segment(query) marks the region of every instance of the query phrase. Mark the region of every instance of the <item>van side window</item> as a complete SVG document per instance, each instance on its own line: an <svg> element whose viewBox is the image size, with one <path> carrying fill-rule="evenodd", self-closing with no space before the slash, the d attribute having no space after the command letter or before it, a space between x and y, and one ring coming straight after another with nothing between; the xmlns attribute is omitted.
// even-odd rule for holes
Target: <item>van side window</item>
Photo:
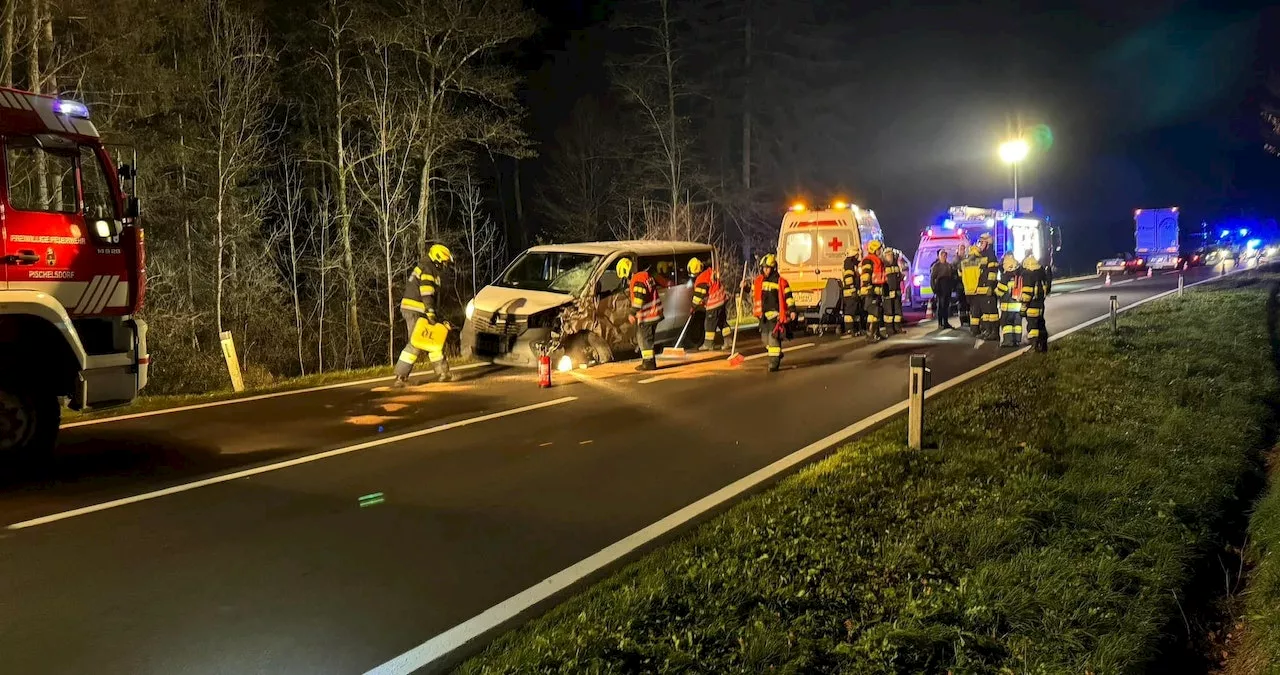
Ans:
<svg viewBox="0 0 1280 675"><path fill-rule="evenodd" d="M676 266L675 283L678 285L683 285L691 283L695 280L693 275L689 274L688 269L688 264L691 259L697 258L701 261L704 268L711 266L712 262L712 252L707 252L678 254L675 260Z"/></svg>
<svg viewBox="0 0 1280 675"><path fill-rule="evenodd" d="M11 206L17 210L75 214L79 206L76 185L75 158L71 156L47 152L32 140L19 138L7 139L5 154L8 176L8 199Z"/></svg>
<svg viewBox="0 0 1280 675"><path fill-rule="evenodd" d="M660 285L669 285L672 278L672 267L674 267L674 258L669 255L653 255L649 256L641 256L637 261L635 268L635 272L647 270L650 274ZM663 284L664 276L668 283Z"/></svg>

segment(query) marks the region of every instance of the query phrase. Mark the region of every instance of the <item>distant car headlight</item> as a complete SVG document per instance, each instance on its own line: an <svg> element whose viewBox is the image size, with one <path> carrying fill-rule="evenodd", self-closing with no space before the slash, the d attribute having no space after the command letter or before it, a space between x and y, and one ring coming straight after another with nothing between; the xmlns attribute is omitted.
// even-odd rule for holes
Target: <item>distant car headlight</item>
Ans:
<svg viewBox="0 0 1280 675"><path fill-rule="evenodd" d="M464 311L466 319L470 320L474 317L475 311L475 307L474 298L467 303Z"/></svg>

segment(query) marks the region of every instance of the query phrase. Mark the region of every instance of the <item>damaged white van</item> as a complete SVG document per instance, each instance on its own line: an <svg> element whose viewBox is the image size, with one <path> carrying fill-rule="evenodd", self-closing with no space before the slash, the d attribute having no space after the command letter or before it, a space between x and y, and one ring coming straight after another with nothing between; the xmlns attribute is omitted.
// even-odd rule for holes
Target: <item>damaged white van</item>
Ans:
<svg viewBox="0 0 1280 675"><path fill-rule="evenodd" d="M462 354L504 365L535 367L544 346L556 367L564 369L607 362L636 351L635 327L629 323L629 288L616 276L615 267L620 258L632 258L635 271L648 270L658 282L665 317L657 327L657 345L673 346L690 316L693 276L686 271L691 257L715 264L715 251L710 245L687 242L641 240L533 246L515 259L493 284L486 286L466 306L466 321L461 333ZM686 342L702 337L701 325L690 330Z"/></svg>

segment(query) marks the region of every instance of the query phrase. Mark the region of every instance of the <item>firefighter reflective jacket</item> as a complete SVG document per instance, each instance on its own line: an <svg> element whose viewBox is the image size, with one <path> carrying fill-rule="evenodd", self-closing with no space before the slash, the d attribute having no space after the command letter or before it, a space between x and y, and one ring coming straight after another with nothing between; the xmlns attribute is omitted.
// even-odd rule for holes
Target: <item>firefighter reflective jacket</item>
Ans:
<svg viewBox="0 0 1280 675"><path fill-rule="evenodd" d="M1012 311L1020 311L1020 307L1023 285L1019 267L1003 271L996 286L995 293L999 301L999 308L1001 312Z"/></svg>
<svg viewBox="0 0 1280 675"><path fill-rule="evenodd" d="M768 277L761 275L756 276L753 283L753 316L767 320L777 320L785 307L786 312L795 312L795 301L787 281L774 270Z"/></svg>
<svg viewBox="0 0 1280 675"><path fill-rule="evenodd" d="M985 269L984 259L980 257L970 256L966 256L961 260L960 267L960 277L965 295L976 295Z"/></svg>
<svg viewBox="0 0 1280 675"><path fill-rule="evenodd" d="M857 294L860 286L859 281L860 270L859 269L859 261L856 257L851 255L845 258L843 269L842 285L843 297L852 297Z"/></svg>
<svg viewBox="0 0 1280 675"><path fill-rule="evenodd" d="M425 257L421 263L412 270L407 278L401 304L401 309L423 313L429 321L435 322L438 304L437 297L442 279L442 270L439 264Z"/></svg>
<svg viewBox="0 0 1280 675"><path fill-rule="evenodd" d="M980 252L980 257L983 262L983 272L976 292L980 295L991 294L995 289L999 275L999 262L992 247L988 246L985 251Z"/></svg>
<svg viewBox="0 0 1280 675"><path fill-rule="evenodd" d="M692 302L695 309L702 307L711 310L722 307L726 301L726 293L719 276L718 271L711 267L707 267L696 278L693 291Z"/></svg>
<svg viewBox="0 0 1280 675"><path fill-rule="evenodd" d="M633 275L630 286L631 306L631 314L636 317L637 323L657 323L663 318L663 314L658 286L656 282L648 272L642 271Z"/></svg>
<svg viewBox="0 0 1280 675"><path fill-rule="evenodd" d="M885 276L886 296L891 298L900 296L902 289L902 275L900 265L900 261L895 254L889 254L885 263Z"/></svg>
<svg viewBox="0 0 1280 675"><path fill-rule="evenodd" d="M886 267L883 261L878 255L869 254L861 261L860 272L860 278L859 295L866 296L873 294L878 295L884 295L885 287L887 282Z"/></svg>
<svg viewBox="0 0 1280 675"><path fill-rule="evenodd" d="M1044 267L1037 265L1024 267L1022 274L1022 283L1021 302L1029 304L1034 303L1042 308L1045 300L1049 293L1049 277Z"/></svg>

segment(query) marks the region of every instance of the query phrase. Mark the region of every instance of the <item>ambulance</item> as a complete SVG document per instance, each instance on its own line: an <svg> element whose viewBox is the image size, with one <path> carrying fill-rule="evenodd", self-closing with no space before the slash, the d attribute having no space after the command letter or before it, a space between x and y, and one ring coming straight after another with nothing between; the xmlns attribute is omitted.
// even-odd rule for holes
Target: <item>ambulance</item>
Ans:
<svg viewBox="0 0 1280 675"><path fill-rule="evenodd" d="M777 248L777 255L780 275L787 279L793 292L799 312L807 322L819 319L823 290L832 279L842 284L844 259L851 253L859 258L872 239L883 240L883 234L875 212L856 205L838 201L824 209L812 210L802 203L794 204L783 217Z"/></svg>

